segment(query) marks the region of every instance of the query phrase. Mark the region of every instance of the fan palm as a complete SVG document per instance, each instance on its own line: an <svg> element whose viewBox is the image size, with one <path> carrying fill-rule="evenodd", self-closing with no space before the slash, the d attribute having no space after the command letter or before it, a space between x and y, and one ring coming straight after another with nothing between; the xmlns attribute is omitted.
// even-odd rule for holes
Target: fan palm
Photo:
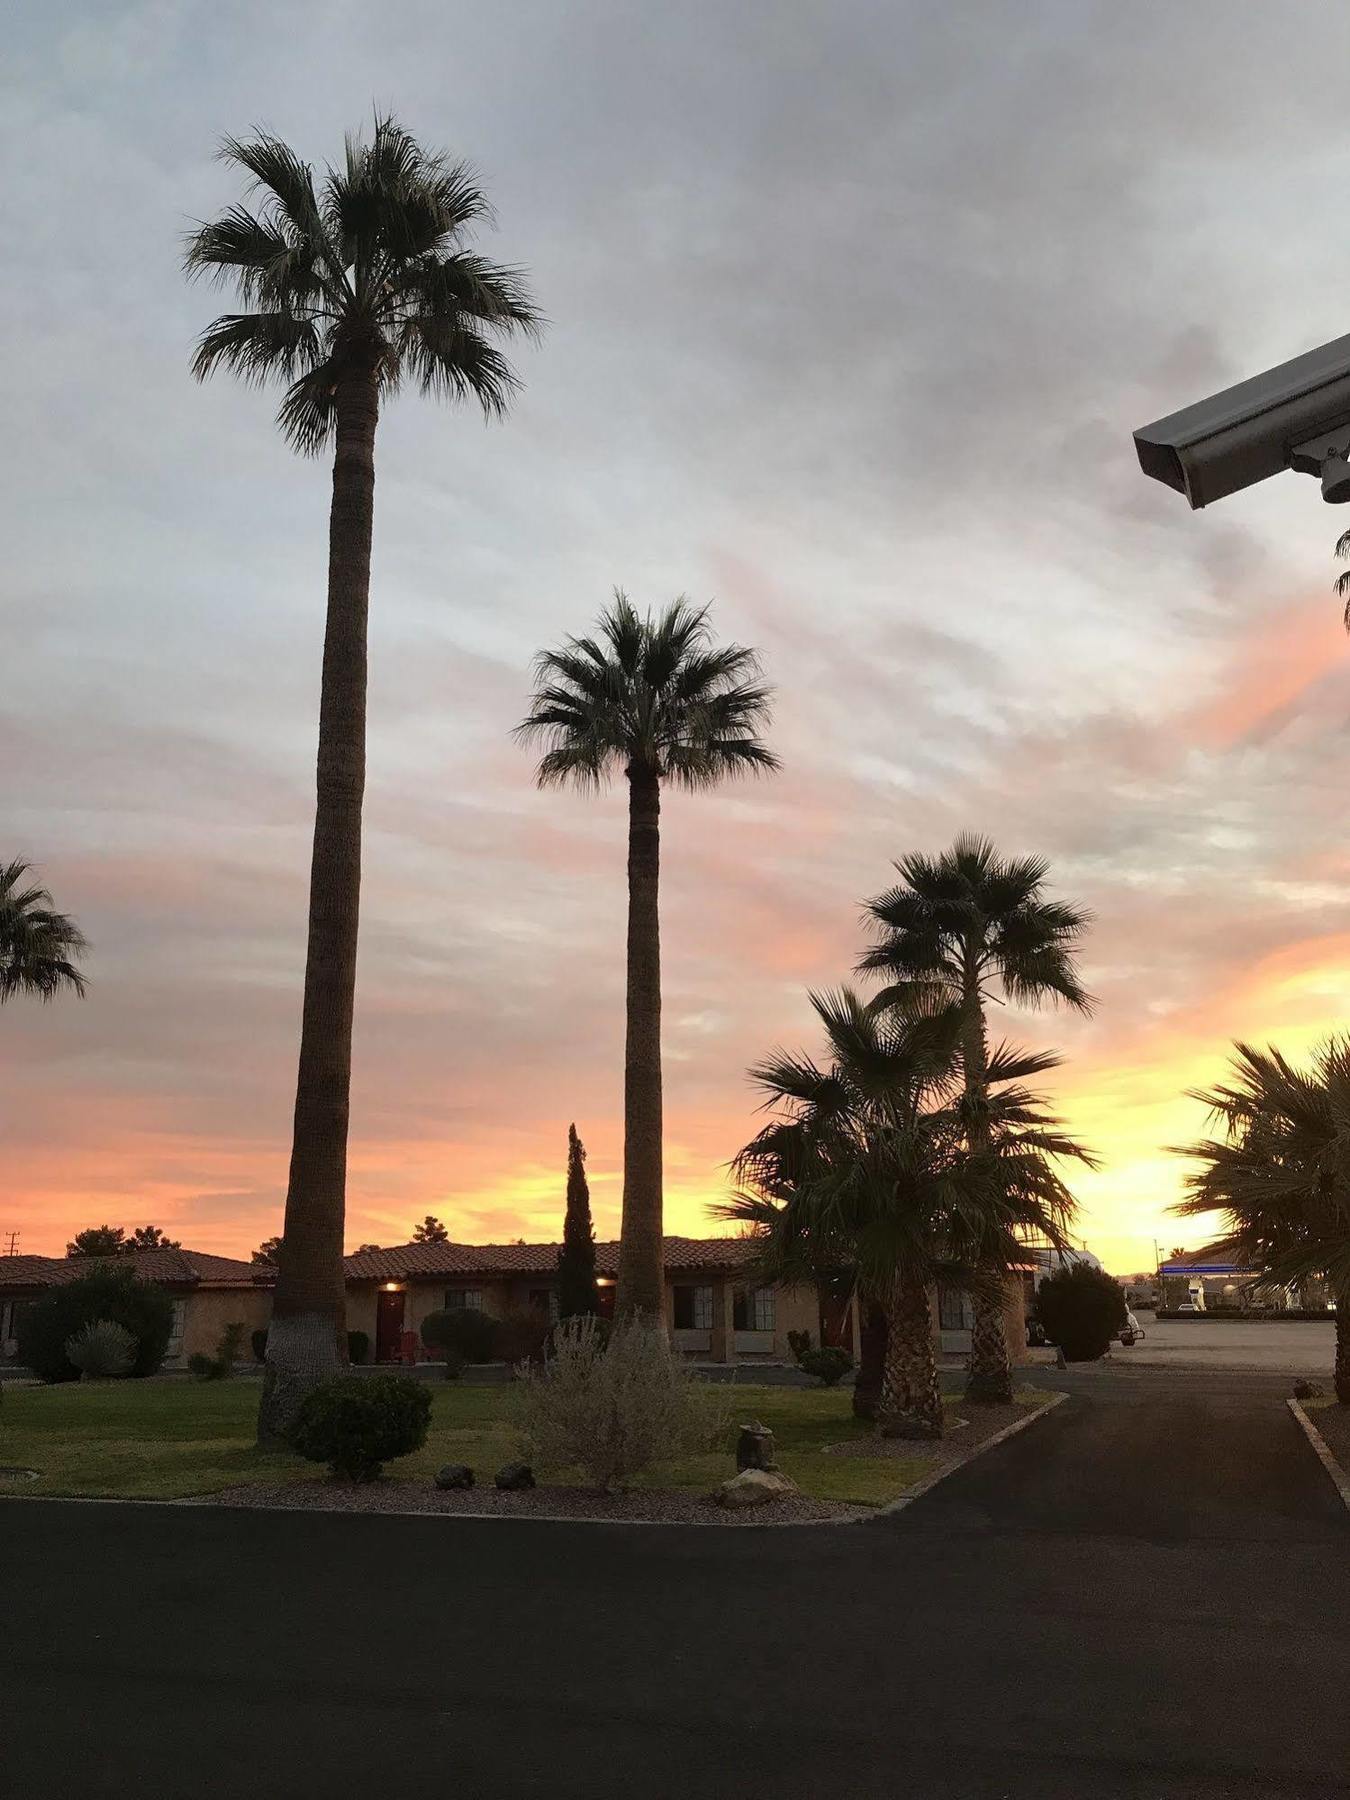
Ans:
<svg viewBox="0 0 1350 1800"><path fill-rule="evenodd" d="M960 1008L964 1110L969 1150L977 1156L987 1147L990 1137L987 1004L999 997L1027 1007L1060 1002L1086 1013L1093 1003L1076 976L1075 957L1089 917L1082 910L1048 898L1043 891L1048 865L1038 857L1006 858L986 839L964 833L938 858L913 853L895 864L901 882L867 904L867 913L881 931L878 940L860 959L859 970L891 978L874 1003L884 1008L932 992L953 1000ZM967 1399L1006 1403L1013 1395L997 1270L991 1263L974 1295L974 1319Z"/></svg>
<svg viewBox="0 0 1350 1800"><path fill-rule="evenodd" d="M249 176L262 199L254 209L237 204L190 235L185 269L234 286L246 310L218 317L201 336L192 365L200 380L223 368L250 383L285 383L277 423L294 448L309 455L334 450L308 945L292 1151L280 1263L258 1429L263 1442L279 1438L306 1391L345 1360L342 1251L365 758L367 632L376 426L380 403L407 382L438 398L475 400L488 418L504 413L518 382L495 341L540 324L522 276L465 248L467 234L490 215L487 201L469 168L425 151L391 117L377 117L370 143L348 139L344 162L317 182L309 166L275 136L225 141L221 157Z"/></svg>
<svg viewBox="0 0 1350 1800"><path fill-rule="evenodd" d="M805 1280L850 1270L861 1298L880 1307L886 1318L886 1343L878 1417L884 1433L926 1437L941 1435L942 1414L928 1293L937 1280L957 1280L980 1293L991 1280L988 1270L1018 1259L1019 1233L1033 1227L1059 1242L1072 1202L1052 1166L1056 1155L1080 1154L1017 1078L1054 1062L999 1049L990 1073L1005 1088L993 1105L988 1147L978 1159L968 1152L958 1104L961 1008L948 1002L880 1011L848 990L811 998L829 1043L830 1061L823 1067L808 1057L777 1054L750 1072L775 1117L740 1153L732 1166L742 1191L717 1209L762 1237L762 1266L768 1277Z"/></svg>
<svg viewBox="0 0 1350 1800"><path fill-rule="evenodd" d="M1336 1301L1335 1393L1339 1403L1350 1406L1350 1040L1332 1038L1316 1050L1308 1070L1297 1069L1273 1046L1264 1052L1238 1042L1228 1082L1192 1094L1224 1129L1221 1137L1207 1138L1180 1150L1199 1164L1187 1177L1188 1196L1173 1209L1191 1217L1219 1210L1226 1218L1222 1249L1263 1273L1254 1286L1267 1289L1292 1286L1316 1276L1326 1276Z"/></svg>
<svg viewBox="0 0 1350 1800"><path fill-rule="evenodd" d="M87 949L85 938L71 919L55 910L50 892L33 879L34 871L29 863L18 859L0 865L0 1005L22 993L48 1001L65 988L83 997L86 984L77 964Z"/></svg>
<svg viewBox="0 0 1350 1800"><path fill-rule="evenodd" d="M730 777L775 770L779 763L759 735L769 720L771 691L761 680L756 653L738 644L716 644L706 610L680 597L656 615L640 616L622 592L616 592L593 637L573 638L537 657L530 713L516 730L519 740L545 746L536 770L539 786L569 784L594 792L620 770L628 782L628 894L624 1173L616 1313L661 1316L663 1301L662 1228L663 1203L660 931L659 926L660 800L663 783L701 792Z"/></svg>

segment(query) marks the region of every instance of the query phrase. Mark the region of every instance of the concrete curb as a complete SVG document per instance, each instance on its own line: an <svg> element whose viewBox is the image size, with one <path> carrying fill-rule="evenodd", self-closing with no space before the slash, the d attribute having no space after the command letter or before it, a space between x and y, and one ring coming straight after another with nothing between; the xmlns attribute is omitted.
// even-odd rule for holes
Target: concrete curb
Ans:
<svg viewBox="0 0 1350 1800"><path fill-rule="evenodd" d="M1350 1511L1350 1476L1341 1466L1324 1438L1298 1399L1290 1398L1286 1403L1300 1425L1310 1444L1332 1480L1345 1507Z"/></svg>
<svg viewBox="0 0 1350 1800"><path fill-rule="evenodd" d="M921 1480L906 1494L885 1506L872 1511L861 1523L899 1513L948 1477L958 1472L985 1453L1033 1425L1071 1397L1066 1391L1051 1391L1047 1403L1028 1411L1024 1417L1013 1421L978 1445L968 1456L943 1466Z"/></svg>

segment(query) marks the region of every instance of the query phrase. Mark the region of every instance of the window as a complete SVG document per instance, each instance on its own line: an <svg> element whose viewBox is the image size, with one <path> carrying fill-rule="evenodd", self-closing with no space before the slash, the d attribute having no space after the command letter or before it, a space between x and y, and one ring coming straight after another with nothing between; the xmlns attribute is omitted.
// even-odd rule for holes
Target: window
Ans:
<svg viewBox="0 0 1350 1800"><path fill-rule="evenodd" d="M182 1297L173 1300L173 1308L169 1352L174 1355L181 1350L185 1324L186 1301Z"/></svg>
<svg viewBox="0 0 1350 1800"><path fill-rule="evenodd" d="M461 1310L468 1309L484 1311L482 1290L448 1289L445 1294L444 1306L446 1310Z"/></svg>
<svg viewBox="0 0 1350 1800"><path fill-rule="evenodd" d="M673 1323L675 1329L707 1331L711 1329L713 1318L713 1290L711 1286L698 1286L678 1284L673 1287Z"/></svg>
<svg viewBox="0 0 1350 1800"><path fill-rule="evenodd" d="M552 1322L556 1322L558 1317L558 1297L555 1289L536 1288L529 1290L528 1299L531 1307L545 1314Z"/></svg>
<svg viewBox="0 0 1350 1800"><path fill-rule="evenodd" d="M961 1331L972 1329L973 1317L969 1297L963 1290L942 1284L938 1287L939 1317L940 1330Z"/></svg>
<svg viewBox="0 0 1350 1800"><path fill-rule="evenodd" d="M737 1288L733 1296L733 1328L737 1331L751 1330L771 1333L775 1328L775 1293L772 1287L760 1287L752 1290Z"/></svg>

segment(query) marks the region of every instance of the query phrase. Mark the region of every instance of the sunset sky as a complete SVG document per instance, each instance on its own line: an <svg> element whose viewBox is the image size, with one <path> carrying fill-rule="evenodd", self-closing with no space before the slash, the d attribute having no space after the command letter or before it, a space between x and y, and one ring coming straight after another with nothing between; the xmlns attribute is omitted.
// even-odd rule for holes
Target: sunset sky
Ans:
<svg viewBox="0 0 1350 1800"><path fill-rule="evenodd" d="M1083 975L1101 1002L1092 1020L999 1012L993 1033L1067 1055L1051 1091L1104 1167L1078 1183L1082 1237L1119 1274L1198 1232L1167 1216L1183 1167L1166 1149L1204 1123L1184 1089L1218 1078L1235 1035L1301 1051L1344 1020L1350 1003L1349 646L1331 587L1340 515L1292 475L1198 513L1137 471L1131 429L1348 329L1341 215L1350 145L1335 121L1350 32L1344 6L1257 7L692 1L637 16L622 2L152 4L23 8L0 73L5 245L4 629L0 659L0 857L28 856L92 940L87 1001L15 1002L0 1013L0 1243L55 1254L81 1225L157 1223L196 1249L243 1253L280 1227L298 1035L330 471L293 455L272 427L275 397L188 376L192 340L221 304L179 276L182 232L240 196L214 145L261 121L320 163L380 104L425 140L474 159L500 214L487 253L527 266L551 324L505 425L404 395L387 409L378 438L366 852L347 1241L401 1242L428 1209L467 1241L558 1234L569 1120L587 1142L597 1228L615 1229L621 1176L624 799L540 794L509 730L525 709L532 652L589 623L617 583L643 606L681 593L712 602L718 631L759 647L776 688L776 779L665 804L663 865L668 1227L698 1233L755 1118L745 1067L771 1047L812 1042L807 990L845 979L861 946L860 901L888 884L892 858L972 829L1052 860L1052 890L1093 910Z"/></svg>

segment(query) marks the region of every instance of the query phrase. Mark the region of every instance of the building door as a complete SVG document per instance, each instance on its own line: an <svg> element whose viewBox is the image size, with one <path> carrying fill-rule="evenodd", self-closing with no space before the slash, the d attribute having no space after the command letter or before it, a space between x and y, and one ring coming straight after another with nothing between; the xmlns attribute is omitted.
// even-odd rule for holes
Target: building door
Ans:
<svg viewBox="0 0 1350 1800"><path fill-rule="evenodd" d="M380 1363L394 1362L399 1360L404 1317L405 1295L403 1291L389 1291L380 1289L377 1296L376 1339L376 1361Z"/></svg>
<svg viewBox="0 0 1350 1800"><path fill-rule="evenodd" d="M853 1355L852 1286L849 1282L837 1278L820 1284L820 1308L819 1319L820 1345L843 1348Z"/></svg>

